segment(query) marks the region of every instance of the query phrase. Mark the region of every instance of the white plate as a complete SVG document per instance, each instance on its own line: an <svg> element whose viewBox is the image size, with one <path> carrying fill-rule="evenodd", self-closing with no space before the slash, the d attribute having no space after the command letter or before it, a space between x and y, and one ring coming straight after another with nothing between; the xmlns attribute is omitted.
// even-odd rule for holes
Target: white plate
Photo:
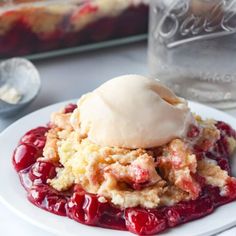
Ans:
<svg viewBox="0 0 236 236"><path fill-rule="evenodd" d="M13 151L22 135L27 131L35 127L46 124L49 120L50 113L57 110L69 102L65 102L49 106L26 116L13 124L2 133L0 135L0 148L1 152L0 159L0 200L22 218L35 225L52 233L60 235L75 236L82 235L101 236L105 234L108 236L124 236L133 235L131 233L86 226L78 223L65 217L61 217L47 212L36 207L27 200L25 191L20 183L17 175L13 168L11 161ZM235 215L236 209L236 201L219 208L212 214L203 218L183 225L167 231L159 235L168 236L200 236L213 234L232 226L236 224L236 219ZM222 120L232 125L236 130L236 119L224 113L206 106L191 102L190 105L192 111L200 115L204 118L213 118L218 120Z"/></svg>

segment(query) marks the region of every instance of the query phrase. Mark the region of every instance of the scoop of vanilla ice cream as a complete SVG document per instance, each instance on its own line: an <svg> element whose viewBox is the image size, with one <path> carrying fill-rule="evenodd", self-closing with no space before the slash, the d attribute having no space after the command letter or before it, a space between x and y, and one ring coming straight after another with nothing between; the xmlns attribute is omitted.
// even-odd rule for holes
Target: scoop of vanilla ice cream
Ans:
<svg viewBox="0 0 236 236"><path fill-rule="evenodd" d="M174 138L185 136L189 125L192 122L193 118L185 100L178 97L167 88L158 82L139 75L127 75L115 78L105 83L92 92L82 96L78 103L78 107L71 116L71 125L82 135L87 136L90 141L102 146L114 146L134 149L137 148L148 148L160 146L169 142Z"/></svg>

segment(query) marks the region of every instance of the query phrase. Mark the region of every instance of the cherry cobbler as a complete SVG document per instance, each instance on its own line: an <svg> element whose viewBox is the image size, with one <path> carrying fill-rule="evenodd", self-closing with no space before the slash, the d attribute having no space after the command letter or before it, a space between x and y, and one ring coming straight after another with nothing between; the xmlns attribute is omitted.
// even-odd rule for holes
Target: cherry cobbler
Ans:
<svg viewBox="0 0 236 236"><path fill-rule="evenodd" d="M50 121L47 125L30 130L21 139L13 154L13 164L27 193L29 201L41 208L56 214L69 217L83 224L121 230L128 230L137 234L154 234L212 213L215 208L236 199L236 179L231 177L230 160L236 147L236 132L229 124L211 119L205 120L189 111L185 101L177 97L157 82L133 75L125 78L117 78L106 83L95 91L84 96L79 100L78 105L71 104L52 114ZM131 103L135 102L137 106L130 110L128 99L124 107L120 109L120 102L123 98L117 97L117 101L106 99L119 94L119 89L125 98L137 92L135 100L130 97ZM152 101L151 110L155 110L154 105L165 109L160 115L147 116L149 111L142 109L150 97ZM144 124L150 124L153 120L157 121L162 115L167 119L155 124L159 127L143 127L142 121L145 120ZM129 123L129 117L133 117L132 111L145 112L143 118L141 113L137 117L138 122ZM175 117L168 118L166 111L176 113ZM155 134L155 128L161 136L154 138L148 134ZM136 127L136 134L130 135L126 132L131 132L132 127ZM176 119L178 126L172 125L171 119ZM122 123L123 115L129 124ZM105 120L98 120L101 116ZM114 126L109 127L111 121Z"/></svg>
<svg viewBox="0 0 236 236"><path fill-rule="evenodd" d="M148 17L148 8L149 0L62 0L58 1L46 0L6 0L2 4L0 0L0 58L4 57L19 56L39 53L54 50L67 48L104 41L123 38L147 33Z"/></svg>

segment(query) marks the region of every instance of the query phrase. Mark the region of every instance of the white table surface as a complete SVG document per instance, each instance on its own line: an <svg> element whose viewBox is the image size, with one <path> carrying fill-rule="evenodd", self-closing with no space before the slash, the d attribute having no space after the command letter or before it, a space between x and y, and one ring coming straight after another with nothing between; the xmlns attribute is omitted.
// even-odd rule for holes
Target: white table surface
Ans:
<svg viewBox="0 0 236 236"><path fill-rule="evenodd" d="M79 54L76 55L44 60L35 62L36 65L40 73L42 81L42 88L39 95L35 101L23 112L14 117L6 119L0 119L0 131L1 131L13 122L24 115L43 107L54 103L79 97L84 93L93 89L110 78L124 74L133 73L146 75L148 74L146 50L146 43L136 43L136 44L101 50ZM13 236L13 235L22 236L51 236L53 235L33 226L16 216L4 206L0 202L0 235ZM222 236L236 236L236 229L230 229L219 235ZM235 117L236 117L236 109L227 112Z"/></svg>

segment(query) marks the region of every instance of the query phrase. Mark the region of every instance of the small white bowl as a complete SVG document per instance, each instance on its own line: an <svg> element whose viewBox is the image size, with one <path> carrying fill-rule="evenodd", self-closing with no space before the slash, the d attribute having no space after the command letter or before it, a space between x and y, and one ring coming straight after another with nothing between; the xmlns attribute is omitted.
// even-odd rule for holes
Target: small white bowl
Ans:
<svg viewBox="0 0 236 236"><path fill-rule="evenodd" d="M38 71L34 65L29 61L23 58L13 58L0 62L0 87L6 84L16 89L22 96L21 100L16 104L12 104L7 102L0 99L0 117L10 116L15 114L24 108L32 102L36 97L39 92L41 85L40 76Z"/></svg>

